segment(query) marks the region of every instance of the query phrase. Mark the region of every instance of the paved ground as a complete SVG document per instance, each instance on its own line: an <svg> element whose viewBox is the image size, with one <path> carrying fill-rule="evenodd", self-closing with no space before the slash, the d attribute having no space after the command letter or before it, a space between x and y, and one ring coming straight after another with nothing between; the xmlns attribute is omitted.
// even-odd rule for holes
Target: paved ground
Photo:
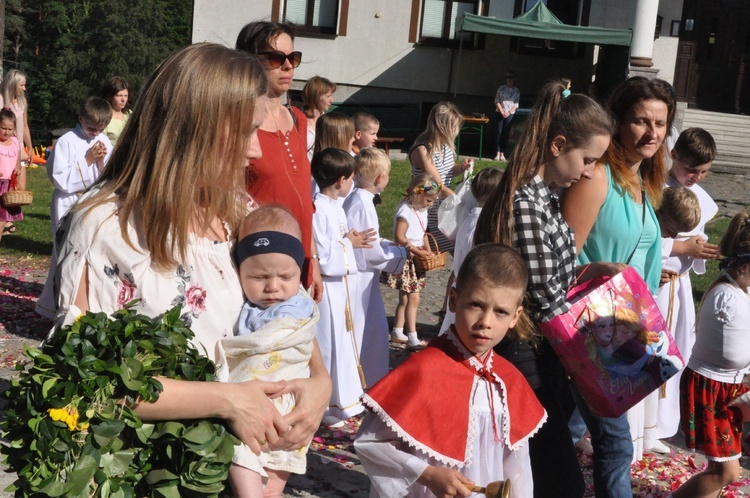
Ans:
<svg viewBox="0 0 750 498"><path fill-rule="evenodd" d="M35 345L49 327L33 313L33 305L41 290L47 271L46 265L32 260L8 260L0 257L0 389L4 388L14 372L13 367L22 359L21 352L24 345ZM364 497L368 495L369 482L352 449L351 441L356 428L352 423L340 430L334 431L321 430L314 439L309 458L309 470L305 476L295 476L289 482L285 496L294 497ZM672 454L666 457L650 456L633 466L634 496L664 497L669 487L688 477L694 471L690 465L702 466L701 458L692 459L690 454L682 448L681 437L671 439ZM719 204L722 215L730 215L747 205L750 188L750 175L723 174L718 172L710 174L703 185ZM421 309L418 318L420 334L429 339L437 334L437 314L441 307L449 269L430 272L427 289L422 293ZM747 459L743 459L743 486L730 489L726 497L750 496L748 483L750 464ZM389 314L394 309L397 293L388 289L382 289ZM400 349L391 349L392 365L401 362L407 353ZM589 458L581 457L584 471L590 484L591 463ZM12 481L14 476L0 473L0 491ZM586 496L594 496L589 488ZM12 495L0 492L0 497Z"/></svg>

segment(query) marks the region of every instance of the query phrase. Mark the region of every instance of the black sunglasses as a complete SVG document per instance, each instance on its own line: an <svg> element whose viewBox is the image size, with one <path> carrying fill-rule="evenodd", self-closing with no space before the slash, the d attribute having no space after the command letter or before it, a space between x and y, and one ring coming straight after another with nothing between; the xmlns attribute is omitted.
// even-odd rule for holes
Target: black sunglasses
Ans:
<svg viewBox="0 0 750 498"><path fill-rule="evenodd" d="M265 52L259 52L258 56L265 56L271 68L278 68L282 66L287 59L293 68L297 68L301 63L302 53L298 51L294 51L288 54L278 51L269 51Z"/></svg>

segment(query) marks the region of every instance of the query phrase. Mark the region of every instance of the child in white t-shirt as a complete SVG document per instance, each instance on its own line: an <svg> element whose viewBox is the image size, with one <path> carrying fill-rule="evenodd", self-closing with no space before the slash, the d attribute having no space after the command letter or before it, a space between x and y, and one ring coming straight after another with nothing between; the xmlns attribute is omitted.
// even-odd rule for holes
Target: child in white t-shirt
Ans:
<svg viewBox="0 0 750 498"><path fill-rule="evenodd" d="M750 218L746 211L733 217L718 247L724 259L719 265L721 272L705 293L699 308L696 326L696 340L687 366L683 372L680 384L681 429L685 435L686 447L702 452L708 461L706 469L694 475L673 493L674 498L690 498L700 496L718 496L723 488L738 480L741 472L742 440L743 418L742 409L729 404L749 390L742 381L750 369L750 336L747 332L747 325L750 321L750 297L747 292L750 284Z"/></svg>
<svg viewBox="0 0 750 498"><path fill-rule="evenodd" d="M429 255L431 252L426 234L427 228L428 209L437 199L443 185L431 175L424 173L414 176L407 190L407 198L398 205L394 218L394 239L396 243L405 247L411 254ZM399 300L394 315L394 324L390 339L395 342L404 343L411 349L421 349L427 344L418 338L416 327L416 321L421 291L426 285L425 273L417 271L411 258L405 262L401 273L388 273L385 283L390 288L399 290ZM403 332L405 326L408 334Z"/></svg>

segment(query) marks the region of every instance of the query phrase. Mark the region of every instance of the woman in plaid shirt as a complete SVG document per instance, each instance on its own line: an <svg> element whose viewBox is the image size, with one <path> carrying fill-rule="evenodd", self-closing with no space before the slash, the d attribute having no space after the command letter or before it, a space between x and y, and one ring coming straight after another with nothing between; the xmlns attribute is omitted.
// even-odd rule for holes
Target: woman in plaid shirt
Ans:
<svg viewBox="0 0 750 498"><path fill-rule="evenodd" d="M568 391L562 366L548 342L539 333L535 323L548 320L569 309L565 299L566 292L574 277L576 256L573 232L562 217L556 190L573 185L582 177L590 177L597 161L607 149L613 129L613 122L608 112L590 98L579 94L564 96L565 86L559 81L546 84L543 88L495 196L484 206L475 234L475 243L500 242L516 247L526 260L531 272L524 305L525 312L515 329L515 338L507 338L495 349L523 373L548 413L548 421L530 442L535 497L581 498L585 485L567 426L570 408L565 410L562 395ZM587 278L610 270L604 264L598 271L587 271Z"/></svg>

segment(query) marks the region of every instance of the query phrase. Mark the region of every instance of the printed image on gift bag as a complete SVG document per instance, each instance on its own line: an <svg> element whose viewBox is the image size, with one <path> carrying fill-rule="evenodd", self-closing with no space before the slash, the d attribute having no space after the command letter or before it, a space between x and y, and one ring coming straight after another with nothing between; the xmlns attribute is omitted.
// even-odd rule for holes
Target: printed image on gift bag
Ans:
<svg viewBox="0 0 750 498"><path fill-rule="evenodd" d="M594 415L610 417L619 416L644 398L683 368L684 363L665 321L661 315L646 284L634 268L629 267L613 278L597 278L571 289L568 294L568 300L573 303L569 312L540 325L541 330L550 341L569 375Z"/></svg>

